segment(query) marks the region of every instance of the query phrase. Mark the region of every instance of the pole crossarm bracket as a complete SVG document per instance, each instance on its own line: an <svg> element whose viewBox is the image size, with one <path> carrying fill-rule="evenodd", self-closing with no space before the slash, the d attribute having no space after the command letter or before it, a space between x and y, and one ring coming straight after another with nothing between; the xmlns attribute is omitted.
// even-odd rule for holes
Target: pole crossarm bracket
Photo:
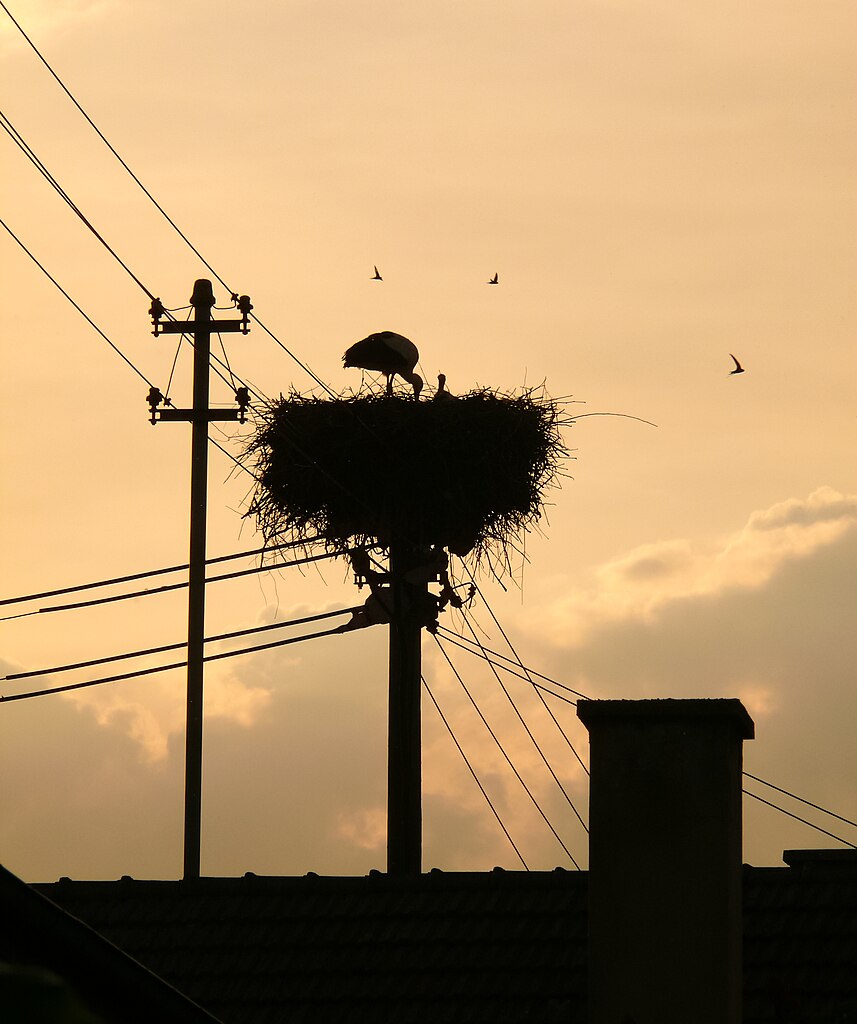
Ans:
<svg viewBox="0 0 857 1024"><path fill-rule="evenodd" d="M221 333L235 333L239 332L245 334L249 333L249 327L245 320L215 320L211 319L206 325L212 334ZM156 336L160 334L192 334L194 329L193 321L167 321L162 323L154 322L155 329L152 333Z"/></svg>
<svg viewBox="0 0 857 1024"><path fill-rule="evenodd" d="M246 335L249 331L249 317L253 306L248 295L232 294L232 300L242 315L241 320L208 320L207 329L212 333L229 333L240 332ZM193 332L193 325L187 322L171 320L161 323L161 319L168 311L159 298L154 298L151 304L149 312L152 318L153 334L156 338L160 334L181 334ZM205 296L211 293L210 282L205 282L206 288L199 293L195 291L191 301L194 306L211 305L205 302Z"/></svg>
<svg viewBox="0 0 857 1024"><path fill-rule="evenodd" d="M200 413L192 409L167 408L156 411L154 422L169 421L202 422L225 421L237 421L244 422L244 415L243 410L235 409L216 410L212 409Z"/></svg>

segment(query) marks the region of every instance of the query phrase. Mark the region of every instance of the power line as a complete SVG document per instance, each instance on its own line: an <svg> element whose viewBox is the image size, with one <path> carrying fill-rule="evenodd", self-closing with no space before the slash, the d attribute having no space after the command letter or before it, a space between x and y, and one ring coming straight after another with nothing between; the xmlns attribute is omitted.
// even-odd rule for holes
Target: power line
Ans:
<svg viewBox="0 0 857 1024"><path fill-rule="evenodd" d="M492 662L486 657L487 662L494 676L528 736L563 796L585 831L589 831L587 826L546 756L508 690L502 681ZM463 615L464 621L473 634L476 643L481 647L476 633L467 616ZM533 687L546 708L546 703L536 687ZM560 731L565 735L560 726Z"/></svg>
<svg viewBox="0 0 857 1024"><path fill-rule="evenodd" d="M745 789L742 789L743 793L764 804L775 809L792 818L852 848L857 850L857 845L824 829L817 825Z"/></svg>
<svg viewBox="0 0 857 1024"><path fill-rule="evenodd" d="M4 599L0 599L0 606L4 606L73 593L183 571L189 569L188 563L174 565L91 582ZM303 546L304 543L309 543L318 538L310 538L306 541L282 543L206 559L206 565L213 565L236 559L266 554L271 551Z"/></svg>
<svg viewBox="0 0 857 1024"><path fill-rule="evenodd" d="M442 636L446 642L454 645L463 651L488 663L515 677L560 700L573 706L579 702L570 699L561 694L554 691L547 687L532 681L528 676L516 671L508 665L489 657L487 653L483 654L478 650L456 641L455 634ZM534 674L533 670L529 669L530 673Z"/></svg>
<svg viewBox="0 0 857 1024"><path fill-rule="evenodd" d="M155 301L155 296L106 240L67 192L4 113L0 110L0 125L39 172L81 221L104 247L149 299ZM234 389L236 380L254 394L262 402L266 399L233 372L221 337L221 347L224 353L225 363L215 353L210 353L211 366L215 373L225 383ZM186 336L181 334L170 376L171 383L182 339ZM229 373L228 377L222 373L218 366L225 366ZM168 383L165 401L170 404ZM170 310L164 310L171 319L175 320Z"/></svg>
<svg viewBox="0 0 857 1024"><path fill-rule="evenodd" d="M493 729L488 722L442 645L438 637L434 635L435 641L443 656L495 743L538 812L550 829L564 851L576 868L580 871L580 866L544 812L527 784L516 768Z"/></svg>
<svg viewBox="0 0 857 1024"><path fill-rule="evenodd" d="M203 264L230 294L236 294L178 226L117 151L68 88L3 2L0 0L0 5L36 55L60 87L121 165L168 223ZM335 392L303 361L293 352L257 317L253 316L253 320L268 334L277 345L321 387L332 397L336 397Z"/></svg>
<svg viewBox="0 0 857 1024"><path fill-rule="evenodd" d="M777 791L789 797L856 828L857 828L857 822L829 810L817 804L803 798L789 791L764 780L746 771L742 771L743 775L761 784Z"/></svg>
<svg viewBox="0 0 857 1024"><path fill-rule="evenodd" d="M84 601L38 609L38 613L51 613L118 602L139 597L146 597L187 588L188 582L184 581L158 587L135 591ZM233 579L268 571L321 561L326 559L338 557L340 553L326 553L280 562L206 578L206 584ZM344 554L357 549L348 549Z"/></svg>
<svg viewBox="0 0 857 1024"><path fill-rule="evenodd" d="M0 224L50 281L119 356L150 388L154 387L151 381L134 364L106 335L84 311L47 270L43 265L15 234L1 218ZM2 6L2 0L0 0L0 6Z"/></svg>
<svg viewBox="0 0 857 1024"><path fill-rule="evenodd" d="M70 691L150 675L186 667L187 661L173 663L78 683L19 694L0 696L0 703L15 701L57 693ZM205 656L203 660L209 662L261 651L331 635L344 633L340 626L331 629L303 635L234 651Z"/></svg>
<svg viewBox="0 0 857 1024"><path fill-rule="evenodd" d="M0 110L0 125L12 139L18 147L94 236L114 258L145 294L149 299L154 300L155 296L119 256L63 188L55 177L36 154L4 113Z"/></svg>
<svg viewBox="0 0 857 1024"><path fill-rule="evenodd" d="M520 851L515 843L467 757L446 717L442 711L424 676L421 676L423 685L466 765L498 823L522 864L525 870L530 870Z"/></svg>
<svg viewBox="0 0 857 1024"><path fill-rule="evenodd" d="M60 292L132 370L152 389L154 386L151 381L118 347L98 326L58 282L4 221L0 218L0 224L42 272ZM256 475L213 438L208 440L240 468L256 479Z"/></svg>
<svg viewBox="0 0 857 1024"><path fill-rule="evenodd" d="M188 643L185 641L69 664L8 674L1 681L12 681L92 667L117 661L134 659L186 648ZM203 643L210 643L233 639L240 637L352 613L359 610L362 605L293 619L206 637Z"/></svg>
<svg viewBox="0 0 857 1024"><path fill-rule="evenodd" d="M478 585L469 568L464 565L472 584L496 625L522 670L527 671L514 646ZM585 772L589 774L587 768L567 735L549 707L540 692L536 688L536 693L571 751ZM478 640L475 631L473 636ZM586 695L578 694L586 699Z"/></svg>
<svg viewBox="0 0 857 1024"><path fill-rule="evenodd" d="M438 628L445 634L445 639L453 642L460 641L457 645L468 651L464 644L471 645L479 649L469 652L481 657L486 653L500 660L520 667L526 672L528 676L518 677L527 679L532 675L564 690L584 699L590 699L580 692L568 686L529 667L521 665L519 660L513 660L491 649L458 634L441 624Z"/></svg>
<svg viewBox="0 0 857 1024"><path fill-rule="evenodd" d="M63 82L9 10L4 1L0 0L0 5L36 55L71 101L118 161L173 228L207 268L227 290L231 291L225 283L188 239L118 153Z"/></svg>

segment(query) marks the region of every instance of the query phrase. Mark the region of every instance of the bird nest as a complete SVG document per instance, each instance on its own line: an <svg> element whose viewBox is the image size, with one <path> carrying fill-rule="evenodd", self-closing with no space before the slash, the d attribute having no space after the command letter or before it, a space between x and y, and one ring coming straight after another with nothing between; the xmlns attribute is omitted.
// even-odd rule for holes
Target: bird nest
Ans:
<svg viewBox="0 0 857 1024"><path fill-rule="evenodd" d="M438 545L461 557L472 555L477 563L486 556L509 563L510 546L542 517L546 490L556 484L561 461L568 454L560 435L561 409L538 388L511 395L480 389L443 401L417 401L382 395L344 395L332 400L292 392L270 403L260 414L245 453L258 480L247 515L255 517L266 543L323 541L329 550L343 552L354 545L377 544L388 549L394 536L417 545Z"/></svg>

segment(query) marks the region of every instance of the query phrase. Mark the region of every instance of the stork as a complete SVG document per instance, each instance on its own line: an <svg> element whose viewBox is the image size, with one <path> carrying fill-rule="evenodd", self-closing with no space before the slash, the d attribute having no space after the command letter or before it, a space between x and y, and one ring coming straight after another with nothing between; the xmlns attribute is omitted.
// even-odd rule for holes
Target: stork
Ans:
<svg viewBox="0 0 857 1024"><path fill-rule="evenodd" d="M393 389L393 378L397 374L413 386L415 400L418 399L423 386L422 378L413 371L420 356L416 347L408 338L390 331L382 331L368 336L347 349L343 358L344 367L355 367L384 373L387 379L387 394L391 396Z"/></svg>
<svg viewBox="0 0 857 1024"><path fill-rule="evenodd" d="M446 375L441 372L438 376L438 386L434 396L433 397L433 401L446 401L455 400L455 396L450 393L446 388Z"/></svg>

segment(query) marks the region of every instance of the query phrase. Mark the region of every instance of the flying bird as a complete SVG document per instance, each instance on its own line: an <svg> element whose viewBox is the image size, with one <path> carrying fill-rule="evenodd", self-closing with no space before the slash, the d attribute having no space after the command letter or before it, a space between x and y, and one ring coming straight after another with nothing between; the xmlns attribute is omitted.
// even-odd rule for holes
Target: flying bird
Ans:
<svg viewBox="0 0 857 1024"><path fill-rule="evenodd" d="M410 340L399 334L389 331L382 331L368 336L347 349L343 357L344 367L354 367L384 373L387 379L387 394L391 396L393 389L393 378L397 374L413 386L415 400L418 399L423 386L422 378L413 371L419 359L418 349Z"/></svg>
<svg viewBox="0 0 857 1024"><path fill-rule="evenodd" d="M730 371L730 375L738 374L745 372L744 368L743 368L738 360L734 355L730 353L731 357L735 363L735 370Z"/></svg>
<svg viewBox="0 0 857 1024"><path fill-rule="evenodd" d="M487 283L491 285L497 285L499 282L498 277L498 273L495 272L493 276Z"/></svg>
<svg viewBox="0 0 857 1024"><path fill-rule="evenodd" d="M374 275L371 280L383 281L383 279L379 272L379 271L376 265L374 265Z"/></svg>

